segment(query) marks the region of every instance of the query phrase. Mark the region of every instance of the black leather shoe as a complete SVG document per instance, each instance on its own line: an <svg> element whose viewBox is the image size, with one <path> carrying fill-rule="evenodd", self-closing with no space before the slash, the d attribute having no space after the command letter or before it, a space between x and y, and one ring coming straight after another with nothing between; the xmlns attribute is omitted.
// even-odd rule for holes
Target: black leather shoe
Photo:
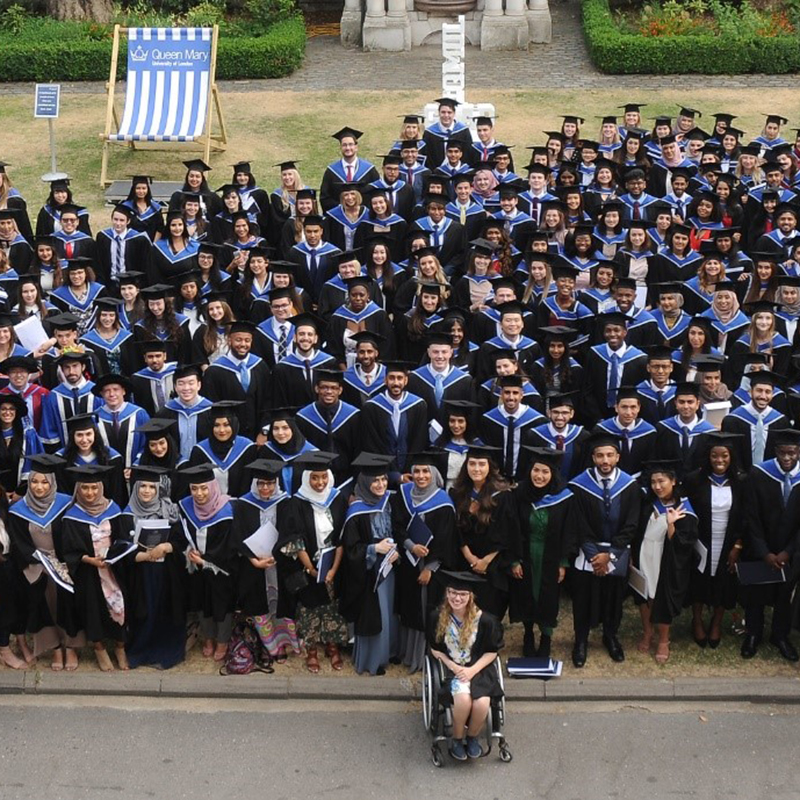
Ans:
<svg viewBox="0 0 800 800"><path fill-rule="evenodd" d="M777 649L783 658L791 662L797 662L800 658L796 649L788 639L770 639L770 643Z"/></svg>
<svg viewBox="0 0 800 800"><path fill-rule="evenodd" d="M551 637L543 634L540 639L539 647L536 653L538 657L543 658L549 658L551 653Z"/></svg>
<svg viewBox="0 0 800 800"><path fill-rule="evenodd" d="M603 642L612 660L619 663L624 661L625 657L623 649L617 637L610 635L603 637Z"/></svg>
<svg viewBox="0 0 800 800"><path fill-rule="evenodd" d="M587 657L587 642L583 641L575 642L572 653L572 657L573 665L577 668L581 668L585 665Z"/></svg>
<svg viewBox="0 0 800 800"><path fill-rule="evenodd" d="M523 640L523 657L529 658L536 656L536 651L535 640L533 632L525 632Z"/></svg>
<svg viewBox="0 0 800 800"><path fill-rule="evenodd" d="M741 654L743 658L748 659L753 658L757 653L759 642L757 636L750 634L746 634L741 647Z"/></svg>

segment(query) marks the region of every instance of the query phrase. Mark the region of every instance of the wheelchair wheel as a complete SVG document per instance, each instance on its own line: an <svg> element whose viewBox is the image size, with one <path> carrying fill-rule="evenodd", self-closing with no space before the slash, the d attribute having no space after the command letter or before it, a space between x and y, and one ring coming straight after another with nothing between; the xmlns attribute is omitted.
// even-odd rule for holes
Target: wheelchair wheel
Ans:
<svg viewBox="0 0 800 800"><path fill-rule="evenodd" d="M499 756L502 762L508 763L512 761L513 755L510 749L504 741L499 748Z"/></svg>
<svg viewBox="0 0 800 800"><path fill-rule="evenodd" d="M441 748L437 745L433 745L431 749L431 758L433 765L437 768L442 768L444 765L444 760L442 755Z"/></svg>
<svg viewBox="0 0 800 800"><path fill-rule="evenodd" d="M432 725L435 719L435 710L433 705L436 701L434 694L434 683L430 659L426 658L423 665L422 688L422 699L423 721L426 732L432 730Z"/></svg>

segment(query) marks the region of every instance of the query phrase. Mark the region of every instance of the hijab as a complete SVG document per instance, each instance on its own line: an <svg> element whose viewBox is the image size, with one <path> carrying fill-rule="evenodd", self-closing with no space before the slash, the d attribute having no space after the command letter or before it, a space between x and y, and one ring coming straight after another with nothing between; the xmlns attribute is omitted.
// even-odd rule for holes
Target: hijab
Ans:
<svg viewBox="0 0 800 800"><path fill-rule="evenodd" d="M301 486L296 496L308 501L311 505L314 517L314 525L318 550L326 546L327 541L334 528L332 515L326 505L334 489L334 478L331 470L327 470L328 480L326 488L321 492L315 491L310 484L310 477L313 470L304 470L302 474Z"/></svg>
<svg viewBox="0 0 800 800"><path fill-rule="evenodd" d="M476 188L475 183L473 178L473 193L485 199L492 197L499 183L493 171L486 168L480 168L476 172L487 172L490 177L490 185L484 190L480 190Z"/></svg>
<svg viewBox="0 0 800 800"><path fill-rule="evenodd" d="M410 494L415 505L419 505L430 499L436 492L444 487L444 481L440 472L437 467L429 466L431 474L431 480L429 484L426 488L422 489L413 484Z"/></svg>
<svg viewBox="0 0 800 800"><path fill-rule="evenodd" d="M286 421L292 431L292 438L284 445L279 444L274 438L271 427L267 439L274 451L282 455L289 456L295 456L302 452L307 440L299 430L293 418L280 421Z"/></svg>
<svg viewBox="0 0 800 800"><path fill-rule="evenodd" d="M32 470L29 477L28 485L25 496L25 500L26 504L31 511L39 517L44 517L46 513L52 505L55 500L57 491L56 484L55 475L48 473L38 473L34 470ZM47 494L41 498L36 498L31 491L30 486L30 478L34 475L38 475L47 479L49 487Z"/></svg>
<svg viewBox="0 0 800 800"><path fill-rule="evenodd" d="M549 466L551 470L551 478L546 486L539 488L535 487L532 482L530 476L530 468L528 471L525 480L520 482L519 487L519 498L526 503L538 503L546 496L558 494L564 487L564 483L558 467ZM530 465L531 469L536 462L534 459Z"/></svg>
<svg viewBox="0 0 800 800"><path fill-rule="evenodd" d="M218 413L213 415L211 419L212 425L212 429L209 436L209 446L213 454L219 459L224 460L228 455L236 440L239 430L239 421L237 416L233 413ZM213 426L216 421L223 418L228 420L232 430L232 436L226 441L220 441L214 436Z"/></svg>
<svg viewBox="0 0 800 800"><path fill-rule="evenodd" d="M213 518L225 505L231 499L228 495L221 492L217 479L216 478L206 484L210 487L210 492L208 500L202 504L198 504L193 495L192 498L193 509L196 516L201 522L205 522Z"/></svg>
<svg viewBox="0 0 800 800"><path fill-rule="evenodd" d="M179 456L178 447L173 437L169 434L165 433L163 437L155 437L156 439L161 438L165 438L168 443L168 450L166 455L162 457L156 457L146 445L142 453L139 463L142 466L155 466L164 468L173 471L177 465Z"/></svg>
<svg viewBox="0 0 800 800"><path fill-rule="evenodd" d="M776 295L776 302L781 304L785 312L790 316L795 318L800 316L800 295L798 295L798 299L793 303L788 303L783 297L783 287L779 286Z"/></svg>
<svg viewBox="0 0 800 800"><path fill-rule="evenodd" d="M370 506L375 506L380 504L387 495L379 496L373 493L371 489L371 485L379 476L372 476L361 473L358 477L354 493L359 500Z"/></svg>
<svg viewBox="0 0 800 800"><path fill-rule="evenodd" d="M164 519L172 523L178 521L178 510L176 506L164 491L161 481L157 483L157 494L151 501L145 502L139 498L139 487L145 481L135 481L132 488L129 504L129 508L136 519Z"/></svg>
<svg viewBox="0 0 800 800"><path fill-rule="evenodd" d="M99 517L109 506L111 501L104 497L104 486L102 481L84 480L76 482L73 494L73 502L88 515L92 517ZM78 490L80 486L85 483L95 483L99 484L100 488L99 494L93 503L87 504L79 498Z"/></svg>
<svg viewBox="0 0 800 800"><path fill-rule="evenodd" d="M733 301L730 309L724 312L718 308L717 297L723 292L715 291L712 301L711 307L715 315L720 322L726 324L733 320L739 312L740 308L739 300L734 292L727 290L723 290L732 296ZM800 301L798 301L798 313L800 313Z"/></svg>

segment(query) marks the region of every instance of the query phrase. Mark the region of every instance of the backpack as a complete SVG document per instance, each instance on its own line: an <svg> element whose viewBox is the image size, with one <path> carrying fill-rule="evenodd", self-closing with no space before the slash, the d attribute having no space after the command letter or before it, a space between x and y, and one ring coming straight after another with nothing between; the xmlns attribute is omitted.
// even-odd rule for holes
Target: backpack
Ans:
<svg viewBox="0 0 800 800"><path fill-rule="evenodd" d="M245 675L255 671L267 673L273 673L272 658L262 645L260 638L250 618L241 616L237 618L234 625L226 654L224 663L220 668L220 675Z"/></svg>

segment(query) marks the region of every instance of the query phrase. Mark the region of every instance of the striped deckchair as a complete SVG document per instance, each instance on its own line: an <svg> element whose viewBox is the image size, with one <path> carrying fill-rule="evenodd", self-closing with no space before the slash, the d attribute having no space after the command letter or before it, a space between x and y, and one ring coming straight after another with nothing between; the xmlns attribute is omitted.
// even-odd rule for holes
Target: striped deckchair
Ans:
<svg viewBox="0 0 800 800"><path fill-rule="evenodd" d="M147 146L162 149L174 147L184 150L201 150L207 163L211 149L224 151L227 139L215 77L218 28L121 28L117 24L114 33L105 131L101 136L103 147L101 185L106 186L112 182L107 176L109 145L119 142L131 148ZM117 114L114 93L121 36L125 35L128 43L126 96L121 118ZM212 111L217 115L219 131L212 134Z"/></svg>

